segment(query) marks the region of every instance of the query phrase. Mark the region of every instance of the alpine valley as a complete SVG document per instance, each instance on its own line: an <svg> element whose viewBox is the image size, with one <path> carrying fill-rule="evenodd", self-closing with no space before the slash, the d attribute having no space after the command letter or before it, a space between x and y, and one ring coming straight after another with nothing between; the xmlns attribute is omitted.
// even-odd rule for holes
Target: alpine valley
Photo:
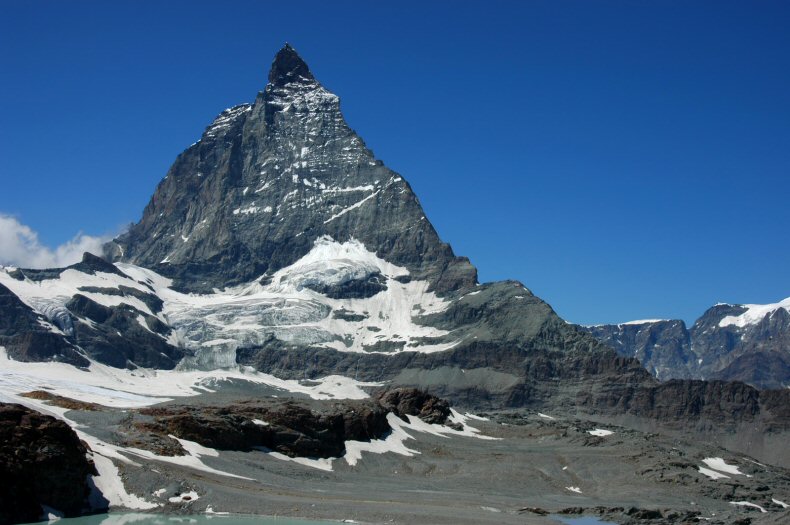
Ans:
<svg viewBox="0 0 790 525"><path fill-rule="evenodd" d="M584 328L568 323L518 281L478 283L476 268L440 239L406 180L379 161L342 117L339 98L323 87L290 45L276 53L265 88L253 101L224 110L174 162L136 224L104 247L103 257L86 254L80 263L57 269L0 268L0 524L108 510L180 514L229 513L394 523L556 523L551 515L593 515L620 524L719 523L787 523L790 518L790 390L788 386L788 307L716 306L689 330L676 322Z"/></svg>

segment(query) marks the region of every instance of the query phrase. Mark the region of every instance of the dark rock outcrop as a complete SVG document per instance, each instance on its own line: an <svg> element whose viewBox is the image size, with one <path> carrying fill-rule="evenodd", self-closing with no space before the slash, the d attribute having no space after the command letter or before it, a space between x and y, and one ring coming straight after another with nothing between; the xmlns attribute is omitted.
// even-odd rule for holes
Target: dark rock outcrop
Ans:
<svg viewBox="0 0 790 525"><path fill-rule="evenodd" d="M125 304L112 307L107 307L99 304L87 297L77 293L65 306L76 316L88 319L93 323L76 323L74 342L85 350L88 355L100 362L118 368L129 368L142 367L162 369L172 369L185 354L184 350L170 344L162 337L171 330L158 319ZM145 327L139 322L142 317Z"/></svg>
<svg viewBox="0 0 790 525"><path fill-rule="evenodd" d="M6 524L38 521L44 513L43 505L69 516L77 516L87 508L90 489L87 477L96 474L95 467L86 457L87 449L74 432L63 422L18 405L0 403L0 524Z"/></svg>
<svg viewBox="0 0 790 525"><path fill-rule="evenodd" d="M57 279L65 270L74 270L83 273L94 275L99 272L104 273L114 274L122 276L122 272L104 258L85 252L81 261L72 265L63 268L41 269L17 269L12 272L12 276L19 280L27 279L38 282L49 279Z"/></svg>
<svg viewBox="0 0 790 525"><path fill-rule="evenodd" d="M257 449L273 450L293 457L339 457L345 453L345 441L367 441L385 437L391 430L386 415L391 412L404 419L406 415L414 415L429 423L445 424L450 413L448 402L416 389L401 388L379 392L373 398L357 401L305 401L266 399L236 403L224 406L163 406L140 409L137 418L127 424L126 430L136 446L153 449L159 453L165 448L160 441L170 435L216 449L246 451Z"/></svg>
<svg viewBox="0 0 790 525"><path fill-rule="evenodd" d="M268 449L291 456L324 458L341 456L345 451L344 442L348 440L369 440L381 437L390 430L386 420L386 412L377 404L366 401L355 402L350 401L308 406L296 401L259 401L218 407L205 407L183 406L142 409L140 413L147 416L153 416L153 422L137 423L137 430L166 436L171 434L215 449L247 451L255 449Z"/></svg>
<svg viewBox="0 0 790 525"><path fill-rule="evenodd" d="M430 424L445 424L451 413L449 403L445 400L439 398L426 392L412 388L397 388L380 391L373 397L385 410L390 411L399 417L405 420L407 415L416 416Z"/></svg>

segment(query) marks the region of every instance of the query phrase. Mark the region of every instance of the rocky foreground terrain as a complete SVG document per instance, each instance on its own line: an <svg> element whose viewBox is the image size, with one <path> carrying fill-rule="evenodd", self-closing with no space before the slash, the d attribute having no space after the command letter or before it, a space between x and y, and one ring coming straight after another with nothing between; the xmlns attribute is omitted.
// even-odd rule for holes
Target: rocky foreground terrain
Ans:
<svg viewBox="0 0 790 525"><path fill-rule="evenodd" d="M183 398L145 408L119 410L38 392L22 396L42 410L53 410L91 433L82 435L94 451L115 458L122 493L114 494L136 511L185 514L230 512L345 520L373 523L555 523L549 515L596 516L619 524L742 523L782 523L789 518L790 471L691 437L641 431L611 424L598 423L559 412L545 413L521 409L461 415L442 400L411 389L377 390L371 398L356 401L314 400L302 395L274 394L266 387L237 383L196 398ZM74 482L70 488L75 501L86 498ZM84 475L91 466L82 453L77 455Z"/></svg>
<svg viewBox="0 0 790 525"><path fill-rule="evenodd" d="M407 181L378 160L342 117L339 98L322 86L290 45L275 56L266 86L252 102L225 109L177 159L156 190L140 221L106 246L102 256L86 254L80 264L54 269L0 268L0 400L44 413L20 415L9 428L50 428L54 417L68 425L51 446L68 449L79 478L92 467L90 508L176 513L248 513L406 523L549 523L551 513L600 515L619 523L779 523L787 518L790 417L790 388L759 389L738 381L705 381L689 375L661 383L631 354L623 356L582 328L566 322L519 281L478 283L476 269L439 238ZM39 448L39 429L14 436L25 441L4 450L11 469L29 469L26 452L45 461L49 444ZM84 483L75 483L67 503L31 488L41 512L72 513L84 503ZM65 467L57 465L48 472L58 479ZM4 484L2 498L16 498ZM747 315L735 307L726 316Z"/></svg>

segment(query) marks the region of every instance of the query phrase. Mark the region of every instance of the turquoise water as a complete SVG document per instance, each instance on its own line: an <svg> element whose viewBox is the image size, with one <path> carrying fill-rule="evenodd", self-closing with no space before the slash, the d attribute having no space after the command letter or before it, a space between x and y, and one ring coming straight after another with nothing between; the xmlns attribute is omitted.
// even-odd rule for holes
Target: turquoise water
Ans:
<svg viewBox="0 0 790 525"><path fill-rule="evenodd" d="M310 525L332 523L325 521L315 521L299 519L258 516L197 515L191 516L175 516L148 514L141 514L110 513L76 518L69 518L58 520L56 525L208 525L254 525L262 524L281 525Z"/></svg>
<svg viewBox="0 0 790 525"><path fill-rule="evenodd" d="M600 520L599 518L586 516L584 517L578 517L574 518L562 517L554 515L552 518L564 524L569 525L617 525L613 522Z"/></svg>

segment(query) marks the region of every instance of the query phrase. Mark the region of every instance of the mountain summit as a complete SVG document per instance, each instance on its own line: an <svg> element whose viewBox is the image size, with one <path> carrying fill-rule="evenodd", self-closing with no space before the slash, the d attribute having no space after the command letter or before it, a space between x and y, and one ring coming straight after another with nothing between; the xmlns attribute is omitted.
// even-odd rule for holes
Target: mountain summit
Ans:
<svg viewBox="0 0 790 525"><path fill-rule="evenodd" d="M277 53L272 64L268 79L270 84L280 86L299 80L315 80L307 65L290 44L286 43L282 49Z"/></svg>
<svg viewBox="0 0 790 525"><path fill-rule="evenodd" d="M269 76L269 83L252 104L242 104L225 110L207 127L200 140L181 153L157 188L139 223L105 247L109 259L142 265L174 279L179 289L204 292L242 283L277 271L306 255L318 238L328 236L341 243L354 238L387 261L408 268L414 277L429 280L433 289L442 292L476 284L476 271L466 259L457 257L439 238L407 182L377 159L342 117L339 98L324 88L312 75L307 65L288 43L276 54Z"/></svg>

